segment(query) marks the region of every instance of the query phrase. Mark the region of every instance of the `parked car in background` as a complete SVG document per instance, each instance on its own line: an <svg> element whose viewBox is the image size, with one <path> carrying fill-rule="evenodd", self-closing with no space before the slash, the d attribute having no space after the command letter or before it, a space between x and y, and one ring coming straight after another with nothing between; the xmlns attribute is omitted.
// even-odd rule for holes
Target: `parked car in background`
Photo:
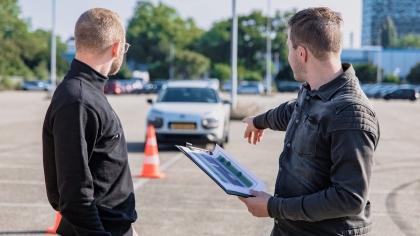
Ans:
<svg viewBox="0 0 420 236"><path fill-rule="evenodd" d="M264 87L262 83L261 82L249 81L244 81L242 82L241 82L237 89L237 93L240 94L263 94L264 92Z"/></svg>
<svg viewBox="0 0 420 236"><path fill-rule="evenodd" d="M114 80L112 79L107 81L104 87L104 93L107 94L122 94L125 90L125 86L118 80Z"/></svg>
<svg viewBox="0 0 420 236"><path fill-rule="evenodd" d="M221 90L224 91L231 91L232 87L232 82L230 81L225 81L222 83Z"/></svg>
<svg viewBox="0 0 420 236"><path fill-rule="evenodd" d="M21 87L22 90L31 90L44 91L48 91L53 89L52 85L51 84L46 82L47 81L37 80L33 80L31 81L27 81L22 84Z"/></svg>
<svg viewBox="0 0 420 236"><path fill-rule="evenodd" d="M277 83L277 88L278 92L299 92L300 88L301 88L302 84L298 82L288 81L284 81L286 82L281 82Z"/></svg>
<svg viewBox="0 0 420 236"><path fill-rule="evenodd" d="M147 117L147 125L152 124L155 128L156 135L158 143L170 143L185 144L185 142L196 143L216 143L222 145L228 141L230 118L230 102L222 100L218 86L214 83L208 81L192 80L184 81L170 81L163 87L159 94L156 103L150 99L147 101L153 105L148 112Z"/></svg>
<svg viewBox="0 0 420 236"><path fill-rule="evenodd" d="M398 88L398 85L393 83L379 83L375 84L371 84L363 85L361 87L364 92L368 98L381 98L390 91L392 91Z"/></svg>
<svg viewBox="0 0 420 236"><path fill-rule="evenodd" d="M135 93L143 93L147 94L154 93L158 93L161 89L167 82L167 80L155 80L143 85L142 89L136 91Z"/></svg>
<svg viewBox="0 0 420 236"><path fill-rule="evenodd" d="M419 92L416 90L412 88L399 88L389 92L382 97L387 100L394 99L408 99L412 101L414 101L420 97Z"/></svg>

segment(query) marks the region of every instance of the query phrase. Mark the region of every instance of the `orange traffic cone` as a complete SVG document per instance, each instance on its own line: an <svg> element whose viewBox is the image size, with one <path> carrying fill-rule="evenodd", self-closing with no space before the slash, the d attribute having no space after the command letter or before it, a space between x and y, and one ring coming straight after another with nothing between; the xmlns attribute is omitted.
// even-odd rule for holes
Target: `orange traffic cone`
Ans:
<svg viewBox="0 0 420 236"><path fill-rule="evenodd" d="M60 223L62 217L60 213L58 212L57 211L56 222L55 220L55 225L47 229L46 232L48 234L56 234L56 231Z"/></svg>
<svg viewBox="0 0 420 236"><path fill-rule="evenodd" d="M158 154L158 150L155 131L153 125L149 125L148 130L144 153L144 160L142 172L139 176L140 177L151 178L161 178L165 177L165 173L161 172L160 169L160 163Z"/></svg>

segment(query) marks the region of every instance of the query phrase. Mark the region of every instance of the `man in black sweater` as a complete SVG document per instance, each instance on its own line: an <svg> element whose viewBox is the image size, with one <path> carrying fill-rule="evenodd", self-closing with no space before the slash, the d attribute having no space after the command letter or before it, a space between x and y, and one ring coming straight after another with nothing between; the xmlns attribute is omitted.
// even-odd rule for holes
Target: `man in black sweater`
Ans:
<svg viewBox="0 0 420 236"><path fill-rule="evenodd" d="M80 16L75 27L75 35L76 57L71 64L71 68L61 84L57 87L46 115L43 127L43 156L45 180L48 199L53 208L61 213L62 219L57 230L58 235L137 235L131 225L136 219L134 190L129 166L125 139L123 130L120 120L112 108L103 92L108 75L114 75L119 69L123 60L123 55L128 49L129 45L125 43L125 29L120 17L115 13L107 9L95 8L87 11Z"/></svg>

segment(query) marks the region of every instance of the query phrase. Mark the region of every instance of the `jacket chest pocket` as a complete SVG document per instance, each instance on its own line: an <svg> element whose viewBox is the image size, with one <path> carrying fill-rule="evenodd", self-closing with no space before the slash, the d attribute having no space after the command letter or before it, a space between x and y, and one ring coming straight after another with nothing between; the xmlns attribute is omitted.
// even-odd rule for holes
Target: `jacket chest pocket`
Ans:
<svg viewBox="0 0 420 236"><path fill-rule="evenodd" d="M96 145L97 148L111 148L111 149L118 145L121 139L123 134L123 130L119 120L116 114L112 111L108 116L103 130L103 135Z"/></svg>
<svg viewBox="0 0 420 236"><path fill-rule="evenodd" d="M316 117L312 114L307 114L301 122L297 128L293 144L292 146L294 151L300 156L314 157L316 152L316 145L318 138L318 133L319 123Z"/></svg>

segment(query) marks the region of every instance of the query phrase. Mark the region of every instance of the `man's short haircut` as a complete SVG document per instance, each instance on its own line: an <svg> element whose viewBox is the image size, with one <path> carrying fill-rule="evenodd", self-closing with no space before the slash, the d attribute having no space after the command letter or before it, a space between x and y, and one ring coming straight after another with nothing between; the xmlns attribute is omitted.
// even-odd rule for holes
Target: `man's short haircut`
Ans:
<svg viewBox="0 0 420 236"><path fill-rule="evenodd" d="M299 11L288 20L287 27L290 31L289 39L290 39L294 49L295 49L300 45L306 47L318 60L323 61L328 58L332 54L339 54L341 49L341 33L340 28L343 21L341 14L326 7L319 7L317 8L309 8Z"/></svg>
<svg viewBox="0 0 420 236"><path fill-rule="evenodd" d="M121 19L117 13L103 8L94 8L85 12L81 15L76 23L75 30L75 40L76 52L91 53L97 55L101 55L116 42L120 41L125 42L125 30Z"/></svg>

